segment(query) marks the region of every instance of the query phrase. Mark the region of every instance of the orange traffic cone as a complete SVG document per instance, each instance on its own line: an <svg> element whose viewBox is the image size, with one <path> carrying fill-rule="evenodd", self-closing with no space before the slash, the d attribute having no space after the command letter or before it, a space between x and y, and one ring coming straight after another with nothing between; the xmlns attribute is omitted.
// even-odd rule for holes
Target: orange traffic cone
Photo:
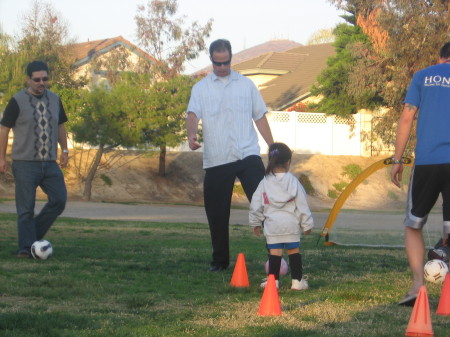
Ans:
<svg viewBox="0 0 450 337"><path fill-rule="evenodd" d="M441 315L450 315L450 273L447 273L444 282L440 299L436 313L436 314Z"/></svg>
<svg viewBox="0 0 450 337"><path fill-rule="evenodd" d="M230 284L231 286L238 287L249 287L249 282L244 255L243 253L239 253Z"/></svg>
<svg viewBox="0 0 450 337"><path fill-rule="evenodd" d="M259 309L258 314L262 316L274 316L281 315L281 307L280 303L274 275L270 274L268 278L264 292L261 300Z"/></svg>
<svg viewBox="0 0 450 337"><path fill-rule="evenodd" d="M416 300L413 309L405 335L408 336L417 336L430 337L434 336L431 320L430 310L428 298L425 286L421 286Z"/></svg>

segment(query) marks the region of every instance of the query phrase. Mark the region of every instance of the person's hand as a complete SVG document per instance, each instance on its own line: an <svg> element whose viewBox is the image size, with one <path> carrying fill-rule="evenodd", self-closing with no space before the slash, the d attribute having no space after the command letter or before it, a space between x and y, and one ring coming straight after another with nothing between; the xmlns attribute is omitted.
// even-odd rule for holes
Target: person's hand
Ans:
<svg viewBox="0 0 450 337"><path fill-rule="evenodd" d="M306 231L304 231L304 235L308 235L313 231L310 229Z"/></svg>
<svg viewBox="0 0 450 337"><path fill-rule="evenodd" d="M68 153L62 152L61 153L59 161L59 164L61 168L63 168L67 167L68 161L68 157L69 159Z"/></svg>
<svg viewBox="0 0 450 337"><path fill-rule="evenodd" d="M393 164L391 171L391 181L398 187L402 186L401 185L403 169L403 165L401 164Z"/></svg>
<svg viewBox="0 0 450 337"><path fill-rule="evenodd" d="M202 146L197 142L197 137L195 136L191 137L188 138L189 144L189 148L192 150L196 150Z"/></svg>
<svg viewBox="0 0 450 337"><path fill-rule="evenodd" d="M253 227L253 232L255 236L259 237L260 235L260 231L261 227L257 226L258 227Z"/></svg>
<svg viewBox="0 0 450 337"><path fill-rule="evenodd" d="M7 163L5 159L0 159L0 173L6 173L8 168L8 167Z"/></svg>

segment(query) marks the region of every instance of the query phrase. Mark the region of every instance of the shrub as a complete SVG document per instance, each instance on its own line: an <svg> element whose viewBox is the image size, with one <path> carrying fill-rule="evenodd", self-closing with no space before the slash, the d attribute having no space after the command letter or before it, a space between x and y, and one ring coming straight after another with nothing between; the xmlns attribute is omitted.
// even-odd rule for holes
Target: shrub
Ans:
<svg viewBox="0 0 450 337"><path fill-rule="evenodd" d="M343 167L343 169L344 171L340 174L343 176L347 176L350 180L354 180L362 171L361 167L359 165L355 164L349 164Z"/></svg>
<svg viewBox="0 0 450 337"><path fill-rule="evenodd" d="M100 177L103 182L108 186L110 186L108 187L112 186L112 182L111 178L105 175L106 174L101 174Z"/></svg>
<svg viewBox="0 0 450 337"><path fill-rule="evenodd" d="M311 183L311 182L308 176L304 174L301 173L299 177L298 178L303 187L304 188L307 195L314 196L315 194L315 190Z"/></svg>

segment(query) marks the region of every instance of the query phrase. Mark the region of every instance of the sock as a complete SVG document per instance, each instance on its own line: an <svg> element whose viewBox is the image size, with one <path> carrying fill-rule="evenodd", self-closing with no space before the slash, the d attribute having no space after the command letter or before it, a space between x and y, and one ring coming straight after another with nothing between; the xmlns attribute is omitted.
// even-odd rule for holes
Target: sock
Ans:
<svg viewBox="0 0 450 337"><path fill-rule="evenodd" d="M288 255L289 259L289 263L291 270L291 275L292 279L301 280L303 275L302 266L302 258L300 253L293 253L295 254Z"/></svg>
<svg viewBox="0 0 450 337"><path fill-rule="evenodd" d="M269 274L273 274L275 276L275 280L279 280L279 274L281 265L281 261L282 257L280 256L273 255L269 255Z"/></svg>

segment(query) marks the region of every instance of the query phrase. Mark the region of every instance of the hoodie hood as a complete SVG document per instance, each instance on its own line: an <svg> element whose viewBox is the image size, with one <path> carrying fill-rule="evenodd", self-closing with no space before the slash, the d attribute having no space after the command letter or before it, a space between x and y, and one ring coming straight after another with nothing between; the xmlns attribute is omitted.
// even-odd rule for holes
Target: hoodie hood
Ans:
<svg viewBox="0 0 450 337"><path fill-rule="evenodd" d="M295 198L297 194L298 190L298 184L294 181L295 177L291 174L281 173L275 173L267 176L263 181L264 187L264 191L271 191L270 194L264 193L264 197L267 198L271 205L277 208L281 208L288 202Z"/></svg>

